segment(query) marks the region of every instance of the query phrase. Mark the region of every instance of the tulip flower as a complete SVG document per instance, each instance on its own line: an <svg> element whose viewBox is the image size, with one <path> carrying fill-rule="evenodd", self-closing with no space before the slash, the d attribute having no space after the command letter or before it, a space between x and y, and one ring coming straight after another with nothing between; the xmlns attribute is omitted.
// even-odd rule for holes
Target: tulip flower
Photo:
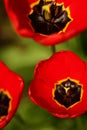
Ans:
<svg viewBox="0 0 87 130"><path fill-rule="evenodd" d="M86 0L80 0L80 3L79 0L71 1L73 0L4 0L5 5L7 13L9 17L12 22L14 27L18 34L25 37L32 38L36 41L44 45L52 45L63 42L75 36L86 29L87 25L86 8Z"/></svg>
<svg viewBox="0 0 87 130"><path fill-rule="evenodd" d="M17 74L12 71L2 62L0 62L0 129L4 127L4 126L8 124L8 123L14 115L18 107L19 103L22 93L24 84L22 78Z"/></svg>
<svg viewBox="0 0 87 130"><path fill-rule="evenodd" d="M58 117L61 118L73 118L79 116L85 112L87 111L87 62L82 61L81 59L72 52L70 51L62 51L55 53L52 57L46 60L42 61L38 64L37 64L35 69L34 78L30 85L28 93L31 100L37 105L45 109L53 115Z"/></svg>

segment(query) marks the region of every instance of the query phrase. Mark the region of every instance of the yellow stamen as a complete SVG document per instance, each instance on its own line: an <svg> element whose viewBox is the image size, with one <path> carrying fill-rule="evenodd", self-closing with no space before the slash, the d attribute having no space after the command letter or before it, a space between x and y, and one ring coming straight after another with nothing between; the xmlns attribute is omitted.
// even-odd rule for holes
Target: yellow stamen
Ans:
<svg viewBox="0 0 87 130"><path fill-rule="evenodd" d="M42 9L47 12L50 13L50 4L49 4L42 6Z"/></svg>
<svg viewBox="0 0 87 130"><path fill-rule="evenodd" d="M68 95L68 90L71 88L64 88L67 95Z"/></svg>

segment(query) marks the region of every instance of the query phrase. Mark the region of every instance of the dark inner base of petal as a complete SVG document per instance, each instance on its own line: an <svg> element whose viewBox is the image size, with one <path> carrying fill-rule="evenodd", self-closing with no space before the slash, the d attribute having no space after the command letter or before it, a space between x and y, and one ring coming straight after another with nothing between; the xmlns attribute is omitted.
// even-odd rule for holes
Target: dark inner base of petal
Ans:
<svg viewBox="0 0 87 130"><path fill-rule="evenodd" d="M5 116L8 114L9 105L10 99L8 96L9 95L4 94L4 92L2 91L0 91L0 117Z"/></svg>
<svg viewBox="0 0 87 130"><path fill-rule="evenodd" d="M65 81L60 84L58 84L56 85L56 89L54 93L55 97L54 95L54 100L55 100L62 105L63 105L67 108L76 103L80 101L81 93L81 85L79 85L69 79Z"/></svg>
<svg viewBox="0 0 87 130"><path fill-rule="evenodd" d="M68 16L68 14L66 10L63 10L63 5L58 6L57 4L56 6L56 3L52 1L48 2L44 2L43 0L40 0L39 4L34 6L33 9L33 13L28 16L31 21L31 24L33 28L35 31L36 32L42 34L49 35L63 30L67 24L71 19ZM47 6L46 5L50 7L48 7L50 11L49 12L43 8L45 6Z"/></svg>

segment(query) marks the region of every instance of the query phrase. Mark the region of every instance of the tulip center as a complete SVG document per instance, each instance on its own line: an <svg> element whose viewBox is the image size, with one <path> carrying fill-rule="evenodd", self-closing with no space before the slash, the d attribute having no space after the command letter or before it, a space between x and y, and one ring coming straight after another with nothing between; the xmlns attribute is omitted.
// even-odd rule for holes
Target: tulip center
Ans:
<svg viewBox="0 0 87 130"><path fill-rule="evenodd" d="M0 121L1 119L1 118L7 115L8 115L8 113L10 105L10 100L11 100L8 94L5 92L4 91L0 90Z"/></svg>
<svg viewBox="0 0 87 130"><path fill-rule="evenodd" d="M55 89L53 91L53 96L55 101L61 105L62 105L66 108L68 108L73 105L80 101L82 96L82 87L81 83L80 85L78 81L70 79L70 78L67 79L61 82L56 84Z"/></svg>
<svg viewBox="0 0 87 130"><path fill-rule="evenodd" d="M61 31L65 31L71 20L70 13L70 12L69 8L66 8L65 10L63 2L62 4L60 4L57 3L53 0L38 0L38 4L37 1L35 4L34 2L32 6L31 4L31 11L28 16L31 22L31 24L33 28L33 30L37 33L43 34L45 35L49 35L55 33L57 33Z"/></svg>

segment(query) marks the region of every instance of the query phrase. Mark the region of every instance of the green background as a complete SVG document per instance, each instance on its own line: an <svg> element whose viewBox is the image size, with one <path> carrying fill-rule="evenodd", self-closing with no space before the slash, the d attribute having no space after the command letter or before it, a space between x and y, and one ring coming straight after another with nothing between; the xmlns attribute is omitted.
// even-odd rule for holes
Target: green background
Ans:
<svg viewBox="0 0 87 130"><path fill-rule="evenodd" d="M44 46L37 43L31 39L24 38L17 35L13 28L5 11L3 0L0 0L0 60L1 60L7 64L10 69L16 72L22 76L24 78L25 86L22 98L19 106L17 110L15 115L9 123L3 130L25 130L23 129L30 130L68 130L72 129L77 130L85 130L87 127L87 115L86 113L83 115L77 118L71 119L61 119L53 116L49 113L41 108L32 103L29 98L27 92L28 94L28 89L29 85L33 78L33 73L35 65L36 64L40 61L40 60L49 58L52 54L52 51L50 46ZM87 61L87 30L76 37L64 43L55 46L57 51L62 50L70 50L77 54L79 56L84 60Z"/></svg>

